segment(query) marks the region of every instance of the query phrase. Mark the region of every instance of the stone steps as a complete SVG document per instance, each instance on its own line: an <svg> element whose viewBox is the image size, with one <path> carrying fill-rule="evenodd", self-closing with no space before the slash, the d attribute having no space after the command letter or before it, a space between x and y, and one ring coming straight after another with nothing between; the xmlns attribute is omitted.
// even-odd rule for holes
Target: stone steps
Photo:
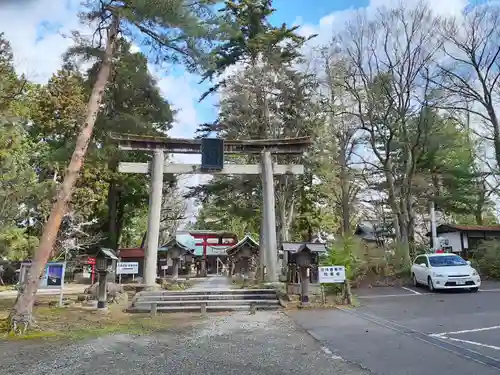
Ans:
<svg viewBox="0 0 500 375"><path fill-rule="evenodd" d="M183 294L185 295L144 295L140 296L140 300L157 301L155 302L164 301L183 301L187 300L196 301L206 301L229 300L276 300L276 294L240 294L202 295L189 295Z"/></svg>
<svg viewBox="0 0 500 375"><path fill-rule="evenodd" d="M251 311L251 306L247 305L215 305L213 306L207 306L205 311L208 313L213 312L245 311ZM201 312L202 310L201 306L158 306L156 310L158 313L162 312L167 313L190 312ZM147 313L151 312L151 309L146 307L135 307L129 309L128 312L143 313ZM256 307L256 310L277 310L279 307L279 305L266 305Z"/></svg>
<svg viewBox="0 0 500 375"><path fill-rule="evenodd" d="M133 312L187 312L204 311L208 312L229 311L249 311L253 308L257 310L274 310L280 307L276 291L268 289L250 290L229 290L216 290L170 291L161 291L141 292L136 295L128 311Z"/></svg>
<svg viewBox="0 0 500 375"><path fill-rule="evenodd" d="M158 307L163 305L174 306L199 306L204 303L207 307L216 305L227 306L239 305L243 304L247 305L251 304L262 305L274 305L279 304L279 301L275 299L273 300L268 299L264 300L247 299L243 300L234 300L230 299L222 300L195 300L185 299L187 300L169 301L143 300L135 302L134 306L148 306L152 304L152 303L156 303Z"/></svg>
<svg viewBox="0 0 500 375"><path fill-rule="evenodd" d="M153 295L157 296L162 295L169 295L181 296L186 295L190 296L195 295L236 295L243 294L248 295L257 294L274 295L276 294L275 290L271 289L231 289L203 290L191 289L193 290L171 291L166 291L166 290L142 292L140 293L146 293L149 295Z"/></svg>

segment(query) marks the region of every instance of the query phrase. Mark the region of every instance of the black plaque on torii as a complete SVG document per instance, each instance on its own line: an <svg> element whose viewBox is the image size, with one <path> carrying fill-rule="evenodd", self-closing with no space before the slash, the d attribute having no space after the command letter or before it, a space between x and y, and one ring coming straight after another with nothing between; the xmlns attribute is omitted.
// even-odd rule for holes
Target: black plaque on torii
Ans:
<svg viewBox="0 0 500 375"><path fill-rule="evenodd" d="M201 152L202 156L201 161L201 171L221 171L224 166L224 140L220 138L201 138Z"/></svg>

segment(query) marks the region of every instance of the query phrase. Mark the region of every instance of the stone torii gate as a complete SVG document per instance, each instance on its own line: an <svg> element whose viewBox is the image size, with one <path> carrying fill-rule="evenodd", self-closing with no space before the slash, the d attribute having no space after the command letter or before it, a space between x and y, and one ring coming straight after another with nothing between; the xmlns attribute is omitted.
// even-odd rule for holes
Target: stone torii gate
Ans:
<svg viewBox="0 0 500 375"><path fill-rule="evenodd" d="M160 226L163 180L163 174L208 174L215 175L220 174L261 175L263 186L263 204L261 228L260 253L260 262L261 268L266 270L265 281L274 282L278 281L277 264L277 246L274 185L273 176L278 175L290 174L295 175L304 173L304 166L299 164L287 165L272 164L272 154L285 155L300 155L307 150L311 142L309 137L282 139L250 140L223 140L210 138L200 139L176 139L164 137L155 137L126 134L110 134L111 138L119 144L119 150L153 152L153 160L149 163L121 162L119 166L119 173L130 173L151 174L151 185L145 258L144 283L149 286L155 285L157 274L157 256ZM223 164L223 154L261 155L261 164L238 165L234 164ZM180 164L165 162L165 154L202 154L202 165ZM220 165L207 168L203 163L203 159L213 159L220 159L215 163ZM215 149L208 142L216 142Z"/></svg>

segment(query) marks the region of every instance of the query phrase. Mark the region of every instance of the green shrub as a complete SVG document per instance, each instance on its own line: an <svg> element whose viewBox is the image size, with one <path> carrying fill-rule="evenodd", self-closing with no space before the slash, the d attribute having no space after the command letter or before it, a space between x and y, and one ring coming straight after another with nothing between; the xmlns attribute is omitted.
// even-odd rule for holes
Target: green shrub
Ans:
<svg viewBox="0 0 500 375"><path fill-rule="evenodd" d="M328 251L320 260L320 265L335 265L344 266L346 270L346 276L348 280L354 280L360 277L362 261L354 255L356 251L361 246L360 242L357 238L349 237L347 238L342 238L332 243ZM339 294L343 289L342 284L325 284L324 287L325 292L329 294Z"/></svg>
<svg viewBox="0 0 500 375"><path fill-rule="evenodd" d="M472 265L477 267L480 274L484 277L494 279L500 279L500 241L496 240L488 240L480 243L474 254L472 261Z"/></svg>

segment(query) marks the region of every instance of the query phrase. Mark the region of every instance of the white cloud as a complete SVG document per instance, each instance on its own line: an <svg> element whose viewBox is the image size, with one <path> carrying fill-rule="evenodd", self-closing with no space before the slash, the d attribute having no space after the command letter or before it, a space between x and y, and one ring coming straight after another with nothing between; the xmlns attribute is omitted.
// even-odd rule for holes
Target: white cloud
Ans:
<svg viewBox="0 0 500 375"><path fill-rule="evenodd" d="M79 4L79 0L39 0L28 2L24 1L3 3L0 7L0 31L4 32L6 37L11 43L15 57L16 70L20 73L26 74L30 80L42 83L47 81L50 77L61 65L61 56L72 43L72 39L63 37L63 35L69 35L70 30L81 29L75 8ZM41 34L46 34L43 39L37 40ZM57 28L57 32L49 32L49 29L53 31Z"/></svg>
<svg viewBox="0 0 500 375"><path fill-rule="evenodd" d="M304 36L309 36L315 34L319 35L311 41L310 45L320 45L328 43L334 33L342 30L347 22L353 19L359 11L364 12L368 15L374 15L379 7L394 8L402 4L401 0L370 0L369 6L357 8L350 8L333 12L323 17L315 24L304 24L299 29L299 33ZM438 1L429 1L432 10L436 15L445 16L457 16L461 14L466 6L470 3L468 0L442 0ZM405 0L404 3L405 8L411 8L420 2L420 0Z"/></svg>
<svg viewBox="0 0 500 375"><path fill-rule="evenodd" d="M141 51L139 46L136 43L132 42L130 46L129 52L132 54L135 54Z"/></svg>
<svg viewBox="0 0 500 375"><path fill-rule="evenodd" d="M169 132L169 136L173 138L193 138L197 127L201 122L196 106L202 92L197 83L199 81L198 77L186 73L182 76L162 75L159 68L151 65L150 68L157 80L161 93L169 102L173 109L177 111L173 128ZM187 187L192 186L196 186L207 182L213 177L209 175L185 175L183 176L178 176L178 186L183 191L187 191ZM171 156L170 160L176 163L197 164L201 164L201 155L183 154L176 154ZM188 204L188 208L187 213L188 219L194 219L198 209L192 200ZM164 69L168 72L168 67L161 67Z"/></svg>

